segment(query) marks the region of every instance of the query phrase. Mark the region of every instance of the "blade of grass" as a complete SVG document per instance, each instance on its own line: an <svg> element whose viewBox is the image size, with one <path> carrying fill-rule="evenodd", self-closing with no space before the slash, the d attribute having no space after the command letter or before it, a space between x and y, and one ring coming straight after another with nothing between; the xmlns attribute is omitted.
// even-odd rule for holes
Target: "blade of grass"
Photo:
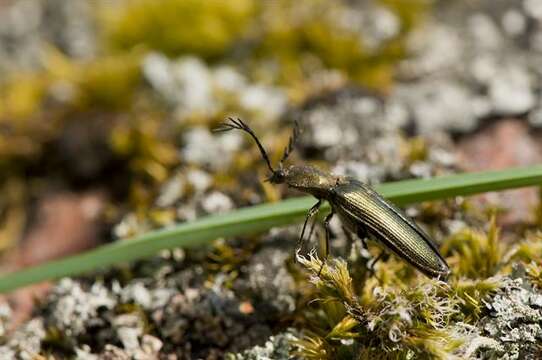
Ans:
<svg viewBox="0 0 542 360"><path fill-rule="evenodd" d="M161 250L176 247L188 247L200 245L220 237L226 237L263 231L276 226L291 224L302 219L308 209L316 200L310 197L302 197L285 200L277 203L260 205L244 208L220 215L213 215L165 229L150 232L136 238L114 242L81 254L53 261L6 275L0 279L0 294L37 282L75 275L114 264L149 257ZM442 199L451 197L527 186L542 185L542 166L532 166L532 167L453 175L444 177L420 180L409 180L383 184L375 186L376 190L388 199L400 205L429 200ZM330 207L323 207L324 212Z"/></svg>

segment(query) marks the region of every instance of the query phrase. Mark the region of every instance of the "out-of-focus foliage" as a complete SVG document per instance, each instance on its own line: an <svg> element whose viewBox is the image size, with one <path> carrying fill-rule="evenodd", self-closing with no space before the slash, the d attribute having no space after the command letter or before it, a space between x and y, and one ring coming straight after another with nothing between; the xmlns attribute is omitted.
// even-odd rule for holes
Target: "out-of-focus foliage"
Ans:
<svg viewBox="0 0 542 360"><path fill-rule="evenodd" d="M391 12L391 26L388 34L376 42L355 23L343 21L357 7L343 2L330 3L322 1L302 2L287 0L260 3L253 1L138 0L113 2L92 2L93 20L99 33L96 56L82 60L71 58L51 44L46 44L39 68L9 74L3 80L0 89L0 164L3 180L9 178L26 183L33 182L32 177L23 176L31 166L41 174L51 173L56 169L35 167L35 163L60 163L67 154L55 153L58 144L78 142L70 129L77 128L92 132L87 136L92 146L96 143L108 153L100 167L106 168L120 161L127 165L120 169L126 175L129 198L141 207L149 203L156 189L154 185L164 181L179 158L175 149L179 147L183 129L192 125L214 126L218 114L212 116L184 114L182 120L177 112L165 107L150 90L143 73L145 55L152 50L173 58L184 55L196 56L212 63L235 63L242 67L246 80L264 84L280 84L291 101L298 101L306 98L326 85L310 77L320 71L338 72L342 80L334 85L350 81L382 90L391 86L395 64L405 56L405 37L429 7L425 1L375 1L374 5ZM280 115L281 111L263 111L255 105L274 91L256 86L236 95L231 90L215 89L214 100L219 109L235 111L244 103L244 111L256 120ZM277 191L264 186L270 198L278 199ZM68 164L62 176L69 184L70 170ZM271 153L279 153L283 143L277 143ZM81 150L80 165L88 162ZM278 95L279 104L285 101Z"/></svg>
<svg viewBox="0 0 542 360"><path fill-rule="evenodd" d="M223 1L219 0L202 1L196 0L136 0L110 6L106 3L103 10L105 37L114 49L123 50L130 49L136 46L142 46L174 56L185 54L193 54L204 58L217 60L232 49L241 36L247 32L247 28L251 23L258 4L252 0Z"/></svg>
<svg viewBox="0 0 542 360"><path fill-rule="evenodd" d="M312 72L321 67L339 70L349 79L369 87L383 90L392 85L395 63L406 55L404 39L417 20L424 15L428 7L428 1L384 1L380 2L398 16L399 22L397 32L393 33L374 46L368 46L364 40L364 31L347 21L345 9L335 2L315 1L310 4L287 0L267 2L262 27L263 40L258 52L265 58L269 57L277 60L281 67L281 79L290 84L308 78Z"/></svg>

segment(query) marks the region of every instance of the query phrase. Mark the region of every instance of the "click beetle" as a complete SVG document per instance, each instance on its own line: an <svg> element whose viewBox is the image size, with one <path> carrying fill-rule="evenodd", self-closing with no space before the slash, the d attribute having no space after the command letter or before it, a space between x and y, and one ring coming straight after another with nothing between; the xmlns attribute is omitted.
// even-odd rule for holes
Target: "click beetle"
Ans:
<svg viewBox="0 0 542 360"><path fill-rule="evenodd" d="M386 248L413 266L428 277L437 277L445 279L450 273L448 265L431 238L411 219L401 210L386 200L368 185L351 177L334 175L306 165L301 166L293 165L284 168L283 164L293 149L296 140L299 134L297 123L277 167L273 168L265 149L252 129L240 119L229 118L217 131L227 131L235 129L248 133L253 139L258 147L265 162L271 173L267 181L276 184L286 184L290 187L312 195L317 199L316 204L311 207L307 213L295 253L301 249L308 222L317 214L323 202L327 201L331 207L331 212L324 218L325 238L324 259L322 268L329 253L329 241L330 237L329 222L335 214L339 217L347 233L355 234L363 240L366 235L371 235ZM311 238L313 226L311 227L308 238Z"/></svg>

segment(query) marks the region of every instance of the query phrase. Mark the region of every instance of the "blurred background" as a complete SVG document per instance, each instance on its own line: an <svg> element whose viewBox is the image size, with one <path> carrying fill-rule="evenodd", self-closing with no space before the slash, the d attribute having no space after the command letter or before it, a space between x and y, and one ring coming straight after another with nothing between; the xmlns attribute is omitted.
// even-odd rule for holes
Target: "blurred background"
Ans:
<svg viewBox="0 0 542 360"><path fill-rule="evenodd" d="M259 183L266 173L256 148L240 134L230 133L218 136L210 131L228 116L239 116L253 126L276 160L287 143L293 120L299 121L303 132L294 161L307 161L334 172L351 175L371 183L413 177L426 177L453 172L503 168L541 162L542 2L535 0L482 0L460 1L397 0L351 1L161 0L111 1L105 0L1 0L0 9L0 270L6 272L196 217L284 197L288 190ZM504 225L518 221L537 221L538 192L530 189L479 198L505 205L510 210L502 220Z"/></svg>

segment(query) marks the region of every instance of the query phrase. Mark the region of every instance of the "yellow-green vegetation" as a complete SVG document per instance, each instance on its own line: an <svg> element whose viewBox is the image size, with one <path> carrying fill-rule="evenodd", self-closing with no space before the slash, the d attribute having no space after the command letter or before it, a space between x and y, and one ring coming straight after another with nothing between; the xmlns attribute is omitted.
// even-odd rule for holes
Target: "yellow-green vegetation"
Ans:
<svg viewBox="0 0 542 360"><path fill-rule="evenodd" d="M422 137L417 137L406 140L402 147L402 156L404 160L404 166L407 167L418 161L423 161L427 160L429 152L429 147L426 140Z"/></svg>
<svg viewBox="0 0 542 360"><path fill-rule="evenodd" d="M295 342L296 354L306 359L444 359L453 358L458 350L469 341L469 326L475 326L486 308L484 301L501 286L503 277L514 271L510 265L517 264L525 271L533 287L541 288L540 247L542 243L540 234L528 235L526 240L516 245L505 245L500 238L495 214L489 216L487 230L465 228L446 239L443 249L452 270L452 277L446 282L428 279L414 272L402 271L407 265L392 258L384 263L379 264L373 277L354 277L353 266L349 270L347 263L340 259L329 260L318 277L317 274L322 262L312 253L307 257L297 258L311 273L310 282L314 285L313 292L305 297L313 300L306 306L303 314L307 322L307 327L300 339Z"/></svg>
<svg viewBox="0 0 542 360"><path fill-rule="evenodd" d="M402 35L404 37L406 32L413 30L418 23L420 22L430 9L433 0L417 0L413 1L409 0L378 0L379 3L387 7L391 10L401 19Z"/></svg>
<svg viewBox="0 0 542 360"><path fill-rule="evenodd" d="M526 268L527 274L534 285L538 290L542 290L542 266L539 261L538 263L534 261L530 263L529 263Z"/></svg>
<svg viewBox="0 0 542 360"><path fill-rule="evenodd" d="M458 269L460 273L470 278L474 278L483 279L495 275L498 271L501 265L501 260L503 256L503 245L499 240L499 230L496 225L496 218L492 215L487 233L482 231L469 228L462 230L447 240L442 249L444 255L452 255L451 263Z"/></svg>
<svg viewBox="0 0 542 360"><path fill-rule="evenodd" d="M252 0L237 0L233 1L211 0L207 1L191 0L135 0L113 5L104 3L103 16L106 40L115 49L124 50L139 46L159 51L172 56L191 54L207 59L219 59L225 55L247 31L257 7L258 3Z"/></svg>
<svg viewBox="0 0 542 360"><path fill-rule="evenodd" d="M302 82L318 67L329 68L339 70L348 80L379 90L385 90L392 85L395 66L399 60L406 57L405 38L417 22L428 10L428 2L423 0L403 1L380 1L381 5L390 9L398 18L400 29L395 35L385 40L375 48L368 47L364 40L363 33L353 27L347 26L338 21L344 14L344 10L338 2L314 1L309 4L288 0L267 2L265 10L266 15L263 19L263 40L259 52L265 58L270 57L276 59L281 67L281 76L284 81L294 86L296 81Z"/></svg>
<svg viewBox="0 0 542 360"><path fill-rule="evenodd" d="M59 138L67 125L74 123L96 121L92 113L130 110L140 80L139 55L130 53L105 57L86 63L73 62L56 51L50 51L43 71L31 74L16 74L0 89L0 122L6 130L0 134L0 157L4 163L15 157L35 157L39 155L43 144Z"/></svg>
<svg viewBox="0 0 542 360"><path fill-rule="evenodd" d="M316 301L307 309L309 319L319 318L320 322L312 321L304 337L296 343L298 353L302 358L317 359L343 359L352 358L356 355L363 359L376 358L382 359L427 356L442 358L461 345L461 341L451 330L451 319L458 314L458 300L451 296L446 284L435 281L426 281L410 287L380 286L372 288L372 301L366 304L362 303L354 290L346 263L341 260L334 260L325 266L320 277L314 275L311 279L316 288ZM300 262L316 275L322 262L313 255L308 258L299 258Z"/></svg>

